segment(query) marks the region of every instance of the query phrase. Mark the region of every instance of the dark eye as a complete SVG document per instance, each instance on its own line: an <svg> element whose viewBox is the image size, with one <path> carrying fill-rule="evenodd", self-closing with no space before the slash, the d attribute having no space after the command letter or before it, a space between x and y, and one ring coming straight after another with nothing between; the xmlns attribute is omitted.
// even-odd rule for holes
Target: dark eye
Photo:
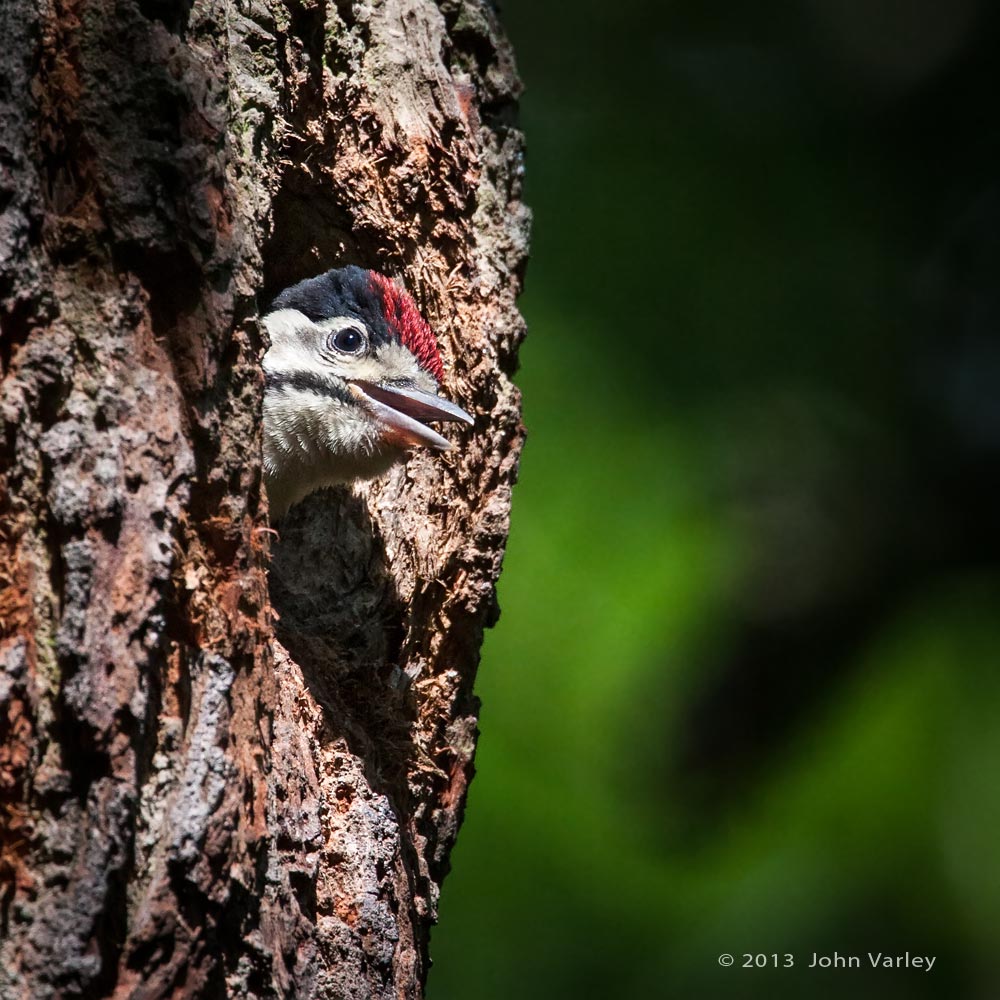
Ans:
<svg viewBox="0 0 1000 1000"><path fill-rule="evenodd" d="M345 328L329 335L328 344L332 349L344 354L356 354L361 350L365 342L363 334L355 328Z"/></svg>

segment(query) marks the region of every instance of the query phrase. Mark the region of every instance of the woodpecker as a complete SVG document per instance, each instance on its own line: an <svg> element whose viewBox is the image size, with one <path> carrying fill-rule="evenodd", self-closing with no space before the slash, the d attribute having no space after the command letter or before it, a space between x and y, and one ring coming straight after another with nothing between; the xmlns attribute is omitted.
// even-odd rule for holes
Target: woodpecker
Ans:
<svg viewBox="0 0 1000 1000"><path fill-rule="evenodd" d="M474 422L466 411L436 394L444 371L434 335L410 296L386 276L354 266L331 270L287 288L276 297L263 321L272 342L264 357L264 472L272 519L277 519L294 503L322 486L376 477L401 460L414 445L445 451L452 445L424 423L430 421Z"/></svg>

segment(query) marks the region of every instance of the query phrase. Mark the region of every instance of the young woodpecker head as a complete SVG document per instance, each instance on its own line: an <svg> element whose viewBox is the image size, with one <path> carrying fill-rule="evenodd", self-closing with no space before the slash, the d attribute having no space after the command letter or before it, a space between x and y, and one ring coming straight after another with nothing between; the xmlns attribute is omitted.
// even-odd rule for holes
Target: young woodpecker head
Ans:
<svg viewBox="0 0 1000 1000"><path fill-rule="evenodd" d="M425 421L474 421L465 411L436 394L443 369L435 338L410 296L385 276L353 266L332 270L286 289L275 300L263 320L272 342L262 361L265 373L264 422L264 471L272 518L277 518L292 504L322 486L375 477L403 458L410 447L424 446L443 451L451 447L447 440L425 425Z"/></svg>

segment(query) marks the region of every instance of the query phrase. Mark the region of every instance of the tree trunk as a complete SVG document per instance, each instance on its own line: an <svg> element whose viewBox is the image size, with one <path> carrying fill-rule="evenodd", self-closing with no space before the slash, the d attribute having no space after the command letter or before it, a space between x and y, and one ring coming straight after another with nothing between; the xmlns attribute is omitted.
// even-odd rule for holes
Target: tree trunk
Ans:
<svg viewBox="0 0 1000 1000"><path fill-rule="evenodd" d="M2 304L0 487L0 993L5 1000L75 997L419 997L428 967L428 936L472 771L477 707L472 688L483 628L491 624L521 435L518 395L510 381L523 328L514 304L526 253L526 213L520 203L521 139L513 124L518 81L492 9L482 0L1 0L0 9L0 297ZM372 486L316 493L288 516L276 540L268 528L260 476L261 302L288 283L349 262L403 277L438 334L447 369L444 391L477 417L450 456L418 455Z"/></svg>

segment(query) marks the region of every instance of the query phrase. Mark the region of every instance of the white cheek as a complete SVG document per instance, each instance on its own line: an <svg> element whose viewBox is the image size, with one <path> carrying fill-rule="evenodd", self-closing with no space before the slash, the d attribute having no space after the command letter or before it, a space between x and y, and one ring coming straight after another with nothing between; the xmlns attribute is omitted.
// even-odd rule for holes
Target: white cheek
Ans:
<svg viewBox="0 0 1000 1000"><path fill-rule="evenodd" d="M265 315L263 322L272 343L263 357L264 370L273 372L307 370L315 363L314 335L310 337L310 331L314 331L314 325L303 313L293 309L284 309Z"/></svg>
<svg viewBox="0 0 1000 1000"><path fill-rule="evenodd" d="M437 384L433 377L419 366L414 356L402 345L390 344L379 349L377 357L366 357L358 359L353 367L352 376L372 382L400 380L408 380L424 391L436 392Z"/></svg>

